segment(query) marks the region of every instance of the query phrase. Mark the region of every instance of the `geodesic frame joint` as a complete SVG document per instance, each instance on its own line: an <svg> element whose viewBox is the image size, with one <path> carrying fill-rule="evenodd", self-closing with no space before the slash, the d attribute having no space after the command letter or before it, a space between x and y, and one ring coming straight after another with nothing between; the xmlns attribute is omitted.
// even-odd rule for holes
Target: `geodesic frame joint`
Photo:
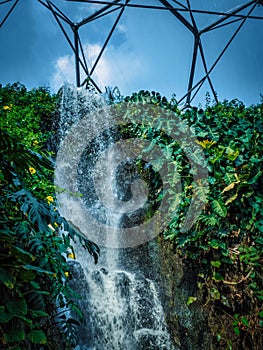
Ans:
<svg viewBox="0 0 263 350"><path fill-rule="evenodd" d="M210 75L236 35L247 19L263 19L263 16L252 16L251 14L255 7L263 5L263 0L251 0L228 11L223 12L192 9L190 5L190 1L186 0L187 5L179 1L174 0L172 6L169 0L159 0L162 6L155 6L139 4L132 4L130 0L123 1L119 0L108 1L90 0L65 0L71 2L78 2L105 5L88 17L83 19L78 23L74 23L50 0L38 0L38 2L47 8L53 15L56 21L63 33L74 54L75 59L76 81L77 86L83 85L88 82L92 83L100 93L101 90L91 77L95 70L114 32L123 12L125 7L162 10L171 12L194 36L192 60L188 81L188 89L186 93L178 102L185 100L189 105L207 79L216 102L217 100L217 95L213 86ZM120 9L120 11L90 71L89 71L81 41L79 34L79 29L86 24ZM210 68L207 67L206 60L201 38L202 35L208 32L233 23L241 20L241 23ZM199 30L195 21L194 13L220 16L217 20L205 27ZM205 73L204 77L194 85L197 57L199 52ZM0 28L4 24L19 1L15 0L12 6L0 24ZM82 68L87 77L81 85L80 80L80 69ZM70 26L73 36L72 41L64 26L66 24ZM247 15L240 13L250 6L252 6ZM13 0L0 0L0 5L13 1ZM190 15L190 20L186 18L183 14L188 12ZM178 4L177 8L173 5Z"/></svg>

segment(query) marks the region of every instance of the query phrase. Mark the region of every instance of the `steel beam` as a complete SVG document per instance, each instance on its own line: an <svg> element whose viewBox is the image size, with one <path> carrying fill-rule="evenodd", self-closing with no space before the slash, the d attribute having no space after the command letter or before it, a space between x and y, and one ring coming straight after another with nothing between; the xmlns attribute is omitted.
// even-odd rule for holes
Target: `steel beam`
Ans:
<svg viewBox="0 0 263 350"><path fill-rule="evenodd" d="M6 15L0 23L0 30L1 28L9 17L18 3L19 1L20 0L16 0L14 4L13 4L9 10ZM5 3L10 2L10 0L6 1L5 1L1 3L0 4L1 5Z"/></svg>
<svg viewBox="0 0 263 350"><path fill-rule="evenodd" d="M172 4L170 0L158 0L161 6L141 4L134 4L129 0L124 1L118 0L105 1L101 0L65 0L71 2L88 3L102 5L102 7L91 15L83 19L79 23L74 23L50 0L36 0L42 5L46 7L53 15L56 21L74 54L75 61L76 85L80 87L80 70L83 69L89 81L100 91L100 89L91 77L95 70L109 42L126 7L142 9L151 9L171 12L179 22L187 28L192 34L194 38L194 46L192 56L192 60L188 82L188 89L185 95L181 98L179 102L185 99L187 104L191 102L200 89L206 79L207 79L215 99L217 102L217 97L210 75L221 58L245 22L249 19L263 20L263 16L253 16L252 13L255 7L263 4L263 0L251 0L246 3L228 11L211 11L192 9L190 5L190 0L186 0L186 5L179 1L174 0ZM80 27L109 14L115 11L120 11L112 27L109 32L97 58L89 71L81 41L79 34ZM240 21L241 23L217 58L208 70L205 55L201 39L202 35L208 32ZM206 15L220 15L218 19L201 30L197 26L194 15L198 13ZM194 84L196 66L198 53L199 51L205 73L203 78ZM0 28L2 27L20 0L15 0L11 7L0 24ZM73 40L64 27L66 23L69 26L73 36ZM0 5L10 3L14 0L0 0ZM249 7L251 7L247 15L240 13ZM191 21L184 17L183 13L189 13Z"/></svg>
<svg viewBox="0 0 263 350"><path fill-rule="evenodd" d="M79 51L79 43L78 28L77 26L73 26L72 31L73 29L74 39L74 45L75 49L74 51L75 59L75 63L76 79L76 83L77 87L80 87L80 68Z"/></svg>

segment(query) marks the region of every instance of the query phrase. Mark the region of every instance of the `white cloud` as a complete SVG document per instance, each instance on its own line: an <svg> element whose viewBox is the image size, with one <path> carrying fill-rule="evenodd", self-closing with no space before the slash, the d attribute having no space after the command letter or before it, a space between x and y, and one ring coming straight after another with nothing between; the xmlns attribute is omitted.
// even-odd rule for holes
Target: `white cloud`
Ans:
<svg viewBox="0 0 263 350"><path fill-rule="evenodd" d="M127 28L125 24L121 23L117 25L117 30L122 33L126 33L127 32Z"/></svg>
<svg viewBox="0 0 263 350"><path fill-rule="evenodd" d="M55 72L52 77L51 80L51 88L55 91L57 91L63 84L68 83L74 83L75 79L75 77L74 56L67 55L58 58L55 65Z"/></svg>
<svg viewBox="0 0 263 350"><path fill-rule="evenodd" d="M102 89L106 86L118 86L123 91L130 90L130 88L137 79L141 76L144 69L142 62L143 62L142 58L130 51L124 50L120 48L116 50L110 46L108 46L99 61L92 76L95 81ZM59 57L56 61L55 66L55 71L51 80L51 87L56 91L65 83L75 83L75 59L73 54ZM96 60L101 50L101 46L97 44L85 44L83 47L89 70ZM81 79L84 80L85 76L82 71Z"/></svg>
<svg viewBox="0 0 263 350"><path fill-rule="evenodd" d="M111 77L111 63L108 57L107 56L107 50L106 50L100 59L98 63L94 72L94 75L99 84L106 84L106 82L110 81ZM86 44L84 50L89 67L92 67L96 60L101 50L101 46L97 44L92 45L88 44Z"/></svg>

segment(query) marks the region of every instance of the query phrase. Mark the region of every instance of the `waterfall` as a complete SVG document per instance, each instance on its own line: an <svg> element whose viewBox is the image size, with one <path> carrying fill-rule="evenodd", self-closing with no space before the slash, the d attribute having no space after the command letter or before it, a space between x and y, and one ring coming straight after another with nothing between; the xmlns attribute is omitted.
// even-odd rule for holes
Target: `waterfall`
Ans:
<svg viewBox="0 0 263 350"><path fill-rule="evenodd" d="M135 259L131 259L127 265L127 250L111 244L119 241L118 231L121 225L123 213L118 207L125 192L120 193L120 181L124 181L128 173L120 176L116 170L121 163L121 156L112 145L115 139L114 132L98 133L99 123L103 123L106 130L112 117L105 113L101 119L96 113L98 109L102 110L105 104L103 97L92 91L67 86L62 89L60 131L63 141L58 154L56 174L56 184L61 190L58 194L61 214L76 226L92 240L89 234L90 221L85 214L87 212L110 229L104 235L98 230L98 234L102 239L101 252L98 264L94 264L87 252L76 246L77 263L73 264L74 281L73 286L81 296L81 306L84 311L86 322L81 328L79 333L80 343L75 350L165 350L176 350L180 348L172 343L169 333L160 299L158 283L147 275L136 261L146 259L141 255ZM142 187L141 198L134 199L134 205L139 209L146 196ZM88 115L89 121L89 126L87 131L87 125L78 126ZM88 131L91 135L87 141L85 136ZM62 145L66 141L69 146ZM132 161L126 158L126 163ZM94 182L97 187L94 191Z"/></svg>

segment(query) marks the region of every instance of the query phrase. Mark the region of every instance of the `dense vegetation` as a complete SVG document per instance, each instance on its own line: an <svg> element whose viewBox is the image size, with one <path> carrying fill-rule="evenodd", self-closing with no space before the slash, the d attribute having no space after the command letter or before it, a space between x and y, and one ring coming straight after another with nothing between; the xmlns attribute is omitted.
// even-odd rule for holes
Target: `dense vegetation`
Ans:
<svg viewBox="0 0 263 350"><path fill-rule="evenodd" d="M0 315L0 348L17 350L22 349L61 349L72 348L77 342L76 327L81 316L81 312L76 306L74 302L76 295L69 286L70 273L66 259L74 259L74 254L72 242L75 238L76 234L63 218L59 216L55 204L54 187L52 182L53 172L52 153L47 151L53 113L56 107L57 97L51 95L47 89L41 88L28 91L23 85L15 84L4 87L0 86L0 160L1 164L0 179L0 190L1 194L0 205ZM97 259L98 251L95 245L80 238L84 247Z"/></svg>
<svg viewBox="0 0 263 350"><path fill-rule="evenodd" d="M146 139L164 148L169 148L172 163L176 163L180 173L183 190L182 199L176 216L164 233L166 239L172 241L176 249L187 263L192 263L198 272L197 281L199 292L185 301L191 308L199 299L209 311L210 324L214 324L212 330L215 337L215 348L230 349L235 348L260 349L263 320L262 302L263 298L262 276L263 220L262 208L263 200L263 172L262 168L263 152L263 104L247 107L237 100L212 105L209 100L204 108L189 108L183 111L179 110L175 99L169 102L157 93L142 91L125 99L129 103L146 102L173 111L195 129L195 134L207 160L209 187L205 208L188 233L181 233L180 227L189 206L193 192L192 186L193 178L187 157L165 132L167 125L160 115L160 130L153 130L148 126L129 125L129 133ZM69 349L77 343L75 328L78 322L77 315L81 318L81 312L73 302L75 295L67 283L71 275L65 258L74 258L72 243L76 234L57 212L53 181L53 153L47 151L51 134L53 113L57 106L57 96L52 96L45 87L28 91L23 86L16 84L0 88L0 159L1 163L0 182L1 199L0 258L0 347L7 349ZM83 244L97 260L98 248L90 242L81 240ZM65 310L73 310L74 318ZM123 99L119 96L113 103L117 103Z"/></svg>
<svg viewBox="0 0 263 350"><path fill-rule="evenodd" d="M187 301L188 305L200 300L209 311L216 348L229 349L235 348L250 349L261 349L263 345L261 333L263 325L263 312L262 308L263 290L262 264L263 260L263 166L263 103L246 108L239 100L227 101L212 105L208 94L206 109L190 108L183 111L179 110L175 99L169 102L158 93L145 91L141 91L125 99L129 103L150 103L173 111L194 128L198 143L202 148L207 162L209 189L204 195L206 203L205 208L189 231L182 233L180 229L190 204L193 193L192 186L193 178L187 157L165 132L170 127L160 114L160 130L154 130L148 125L132 126L129 131L138 136L143 136L164 149L170 148L169 152L172 163L176 161L177 167L180 171L183 195L177 214L164 233L166 239L173 241L176 251L180 253L187 263L191 262L198 272L197 281L200 294L191 296ZM197 195L202 196L202 190Z"/></svg>

